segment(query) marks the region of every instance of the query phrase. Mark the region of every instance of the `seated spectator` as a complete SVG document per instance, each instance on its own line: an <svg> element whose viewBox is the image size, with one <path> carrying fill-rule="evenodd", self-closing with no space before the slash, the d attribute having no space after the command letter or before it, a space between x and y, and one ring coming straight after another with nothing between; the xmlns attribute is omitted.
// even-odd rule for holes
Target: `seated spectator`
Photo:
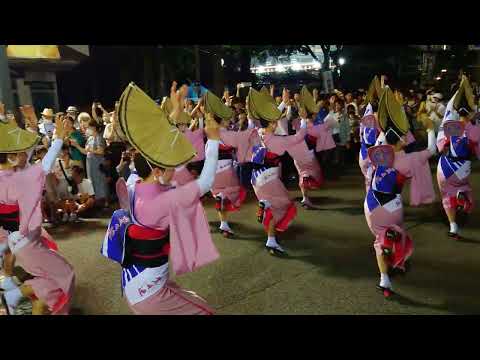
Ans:
<svg viewBox="0 0 480 360"><path fill-rule="evenodd" d="M62 207L62 197L67 190L70 171L70 166L69 149L67 145L64 145L59 156L56 161L52 171L46 176L44 203L45 214L47 214L46 218L50 222L55 224L59 220L58 215ZM45 149L39 149L37 152L37 161L41 161L48 151Z"/></svg>
<svg viewBox="0 0 480 360"><path fill-rule="evenodd" d="M85 178L85 171L81 168L75 165L72 169L72 185L69 190L67 196L68 197L63 203L63 209L64 213L62 221L69 221L67 220L77 221L79 217L86 217L91 215L91 210L93 210L95 205L95 194L91 180Z"/></svg>

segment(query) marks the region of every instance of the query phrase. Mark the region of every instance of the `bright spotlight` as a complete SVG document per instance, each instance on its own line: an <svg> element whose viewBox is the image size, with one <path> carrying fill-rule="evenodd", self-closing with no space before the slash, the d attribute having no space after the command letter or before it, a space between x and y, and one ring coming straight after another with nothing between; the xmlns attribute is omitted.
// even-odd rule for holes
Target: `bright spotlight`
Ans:
<svg viewBox="0 0 480 360"><path fill-rule="evenodd" d="M296 63L292 65L292 70L296 71L300 71L302 68L300 64Z"/></svg>
<svg viewBox="0 0 480 360"><path fill-rule="evenodd" d="M341 57L340 59L339 57L339 65L344 65L346 61L345 58Z"/></svg>

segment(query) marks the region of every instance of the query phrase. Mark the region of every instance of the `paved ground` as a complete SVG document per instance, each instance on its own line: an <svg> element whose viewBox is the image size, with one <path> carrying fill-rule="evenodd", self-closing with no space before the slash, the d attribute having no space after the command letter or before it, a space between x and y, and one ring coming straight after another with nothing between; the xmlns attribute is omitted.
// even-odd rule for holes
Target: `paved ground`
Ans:
<svg viewBox="0 0 480 360"><path fill-rule="evenodd" d="M480 230L479 211L475 211L463 233L466 238L464 242L456 242L446 237L447 228L439 203L423 208L406 208L406 222L415 244L411 273L404 277L394 279L394 285L400 296L395 300L385 300L375 289L378 277L372 246L373 238L367 227L363 212L363 181L356 168L336 183L329 183L314 194L314 199L321 209L313 211L299 210L299 215L287 233L281 237L290 255L286 260L269 256L263 249L265 236L255 218L256 203L251 195L247 204L231 218L232 227L239 236L235 239L225 239L215 232L214 241L221 255L219 260L195 273L182 276L175 279L183 286L199 293L221 314L480 314L480 288L477 283L480 272ZM120 294L120 267L102 257L99 252L108 219L93 219L82 224L64 225L50 231L57 241L62 252L76 268L77 282L74 306L80 314L131 314ZM480 168L476 167L471 179L477 194L480 193ZM211 203L206 206L212 230L216 228L217 222ZM299 191L292 191L292 196L299 196Z"/></svg>

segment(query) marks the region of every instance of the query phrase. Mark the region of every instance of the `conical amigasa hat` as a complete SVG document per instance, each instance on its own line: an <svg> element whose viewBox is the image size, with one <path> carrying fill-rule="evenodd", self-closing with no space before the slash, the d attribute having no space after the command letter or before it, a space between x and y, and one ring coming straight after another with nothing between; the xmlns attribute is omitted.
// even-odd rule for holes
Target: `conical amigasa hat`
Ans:
<svg viewBox="0 0 480 360"><path fill-rule="evenodd" d="M260 92L266 95L269 95L270 97L270 93L269 90L265 87L267 86L262 86L262 89L261 87Z"/></svg>
<svg viewBox="0 0 480 360"><path fill-rule="evenodd" d="M160 106L162 110L163 110L167 113L165 114L170 114L173 110L173 106L169 97L164 97Z"/></svg>
<svg viewBox="0 0 480 360"><path fill-rule="evenodd" d="M173 168L186 163L192 159L196 154L195 150L189 140L173 125L168 120L166 113L147 95L142 90L131 82L120 97L119 114L120 125L128 140L151 164L165 168Z"/></svg>
<svg viewBox="0 0 480 360"><path fill-rule="evenodd" d="M315 102L313 96L308 89L307 86L304 85L301 90L300 95L300 104L310 113L318 113L319 111L319 107Z"/></svg>
<svg viewBox="0 0 480 360"><path fill-rule="evenodd" d="M260 94L265 97L265 99L271 102L277 107L278 107L274 98L275 97L272 97L269 90L264 86L260 89Z"/></svg>
<svg viewBox="0 0 480 360"><path fill-rule="evenodd" d="M249 114L255 119L262 119L271 122L277 121L281 117L281 113L274 101L270 100L272 99L270 95L266 95L251 88L250 87L249 93L247 99L247 103Z"/></svg>
<svg viewBox="0 0 480 360"><path fill-rule="evenodd" d="M388 124L389 118L395 126L404 134L408 132L410 126L404 111L403 111L402 107L396 99L394 94L389 87L386 87L383 92L380 99L378 109L378 120L380 126L384 132Z"/></svg>
<svg viewBox="0 0 480 360"><path fill-rule="evenodd" d="M371 103L372 101L380 99L383 89L381 88L381 84L379 78L378 80L378 76L375 76L372 80L369 87L368 92L367 90L366 101L367 103Z"/></svg>
<svg viewBox="0 0 480 360"><path fill-rule="evenodd" d="M30 131L24 130L20 128L14 123L10 122L6 122L0 121L0 153L12 153L25 152L29 150L33 147L39 142L40 138L37 134Z"/></svg>
<svg viewBox="0 0 480 360"><path fill-rule="evenodd" d="M455 95L454 102L454 108L458 110L461 106L462 100L465 98L470 109L473 110L475 109L475 103L472 89L470 83L468 79L464 74L462 78L459 88Z"/></svg>
<svg viewBox="0 0 480 360"><path fill-rule="evenodd" d="M180 124L189 125L191 124L192 118L187 112L183 111L182 111L179 116L179 117L176 122L176 124Z"/></svg>
<svg viewBox="0 0 480 360"><path fill-rule="evenodd" d="M172 113L173 109L173 105L170 98L168 97L164 97L160 106L160 108L164 111L167 116L168 119L172 125L181 124L190 124L192 119L190 115L187 112L183 111L181 112L179 117L176 121L170 118L170 114Z"/></svg>
<svg viewBox="0 0 480 360"><path fill-rule="evenodd" d="M207 91L205 95L205 110L207 113L211 113L223 119L228 120L233 117L233 111L227 106L214 94L210 91Z"/></svg>

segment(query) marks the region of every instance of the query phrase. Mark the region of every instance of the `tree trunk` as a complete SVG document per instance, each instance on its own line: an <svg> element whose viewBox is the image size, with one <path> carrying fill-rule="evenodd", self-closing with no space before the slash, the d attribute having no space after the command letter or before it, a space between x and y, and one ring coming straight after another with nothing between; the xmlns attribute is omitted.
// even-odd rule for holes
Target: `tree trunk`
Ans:
<svg viewBox="0 0 480 360"><path fill-rule="evenodd" d="M322 70L326 71L330 70L330 45L321 45L322 50L324 57L324 61L322 65Z"/></svg>

